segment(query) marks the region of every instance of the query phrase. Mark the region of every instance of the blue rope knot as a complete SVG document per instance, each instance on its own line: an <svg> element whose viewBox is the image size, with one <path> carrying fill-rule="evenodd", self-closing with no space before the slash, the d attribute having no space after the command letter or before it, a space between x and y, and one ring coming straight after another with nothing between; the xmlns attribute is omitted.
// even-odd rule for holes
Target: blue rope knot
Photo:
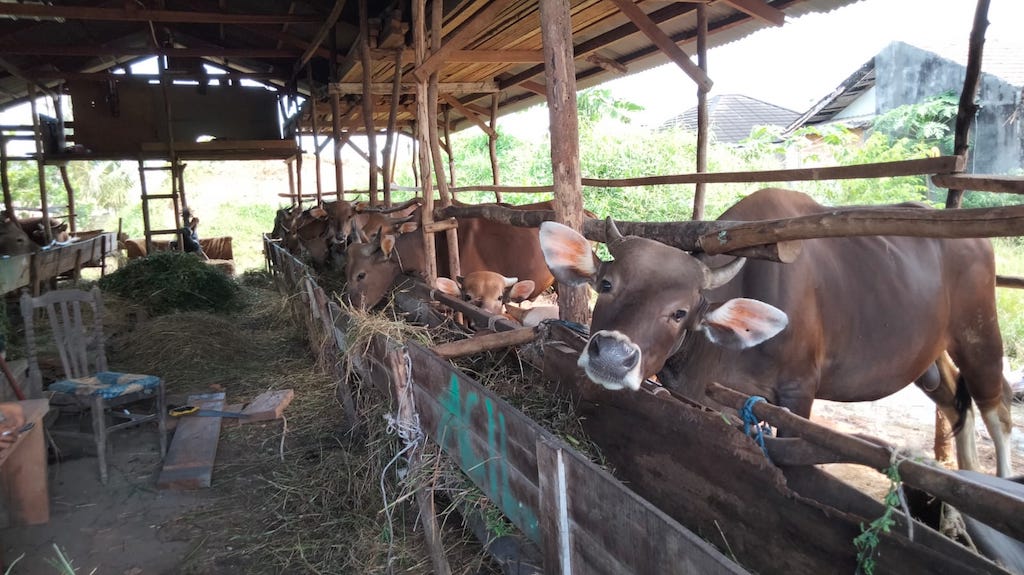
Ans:
<svg viewBox="0 0 1024 575"><path fill-rule="evenodd" d="M766 398L759 396L751 396L745 402L739 413L744 423L744 433L749 437L753 437L764 453L766 458L770 459L764 438L765 435L772 436L772 431L770 425L766 422L760 421L753 411L753 406L759 402L766 402ZM753 432L750 427L754 428Z"/></svg>

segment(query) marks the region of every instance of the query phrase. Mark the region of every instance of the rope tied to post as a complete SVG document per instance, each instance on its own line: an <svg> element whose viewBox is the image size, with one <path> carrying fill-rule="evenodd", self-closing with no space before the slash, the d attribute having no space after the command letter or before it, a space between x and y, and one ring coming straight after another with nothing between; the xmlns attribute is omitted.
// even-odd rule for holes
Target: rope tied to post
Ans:
<svg viewBox="0 0 1024 575"><path fill-rule="evenodd" d="M759 396L749 396L740 411L740 415L744 424L744 432L748 437L752 437L761 448L764 453L766 458L771 462L764 438L765 434L770 437L773 435L770 425L766 422L759 420L753 411L753 406L760 402L766 402L766 398Z"/></svg>

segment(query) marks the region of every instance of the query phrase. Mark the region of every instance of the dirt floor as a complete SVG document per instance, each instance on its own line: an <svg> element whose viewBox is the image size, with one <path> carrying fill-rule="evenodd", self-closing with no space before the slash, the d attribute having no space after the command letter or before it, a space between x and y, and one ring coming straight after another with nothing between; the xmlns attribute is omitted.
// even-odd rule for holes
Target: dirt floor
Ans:
<svg viewBox="0 0 1024 575"><path fill-rule="evenodd" d="M254 316L236 318L238 334L218 333L219 320L192 328L193 338L204 332L211 340L189 360L170 354L163 364L159 345L148 354L154 368L179 383L177 391L200 392L227 388L230 397L247 398L267 389L293 387L297 397L288 411L288 432L283 421L224 429L211 489L188 492L156 490L159 462L157 438L152 426L113 435L109 485L100 485L95 457L66 458L50 465L51 520L47 525L0 530L4 558L14 574L67 573L54 567L58 546L79 574L99 575L317 573L383 573L386 562L394 561L396 573L429 573L414 513L397 513L396 524L407 524L411 549L392 549L380 526L380 503L372 500L365 511L356 504L357 498L378 493L383 470L365 461L382 445L394 453L393 440L372 429L355 438L342 435L330 380L313 369L308 349L278 310L268 303ZM935 408L914 386L887 399L861 404L816 403L814 418L844 431L865 433L931 456ZM878 472L857 466L832 466L835 474L880 498L889 484ZM456 574L494 573L475 546L456 543L448 547ZM1014 406L1014 463L1016 472L1024 473L1024 405ZM979 420L977 434L983 463L993 469L992 444ZM169 334L161 339L169 347L182 346ZM366 421L381 419L381 413L363 412ZM222 357L212 355L214 343L223 346ZM365 468L366 476L347 475L358 468ZM293 334L282 340L284 329Z"/></svg>

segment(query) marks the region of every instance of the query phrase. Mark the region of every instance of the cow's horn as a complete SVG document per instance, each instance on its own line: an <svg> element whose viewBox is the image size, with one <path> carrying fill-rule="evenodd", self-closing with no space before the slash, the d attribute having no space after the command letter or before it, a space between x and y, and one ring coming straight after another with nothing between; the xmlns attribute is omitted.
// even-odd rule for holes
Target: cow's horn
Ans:
<svg viewBox="0 0 1024 575"><path fill-rule="evenodd" d="M705 266L705 273L703 290L711 290L721 286L733 279L742 268L746 262L746 258L738 257L731 262L723 266L714 269Z"/></svg>
<svg viewBox="0 0 1024 575"><path fill-rule="evenodd" d="M623 238L623 236L618 229L611 216L606 217L606 244L609 245L619 243Z"/></svg>

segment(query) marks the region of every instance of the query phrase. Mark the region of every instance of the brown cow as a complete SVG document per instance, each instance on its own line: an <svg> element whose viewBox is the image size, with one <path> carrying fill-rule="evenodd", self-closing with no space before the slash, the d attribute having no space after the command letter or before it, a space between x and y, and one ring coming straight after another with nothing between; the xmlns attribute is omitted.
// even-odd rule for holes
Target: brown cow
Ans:
<svg viewBox="0 0 1024 575"><path fill-rule="evenodd" d="M0 255L5 255L9 256L27 254L35 252L39 246L29 236L24 230L17 220L11 219L4 214L0 219Z"/></svg>
<svg viewBox="0 0 1024 575"><path fill-rule="evenodd" d="M479 271L493 271L508 277L533 280L534 288L531 298L537 296L553 284L554 279L544 263L538 236L538 229L512 226L479 218L464 218L459 220L458 231L461 269L464 274ZM422 235L419 231L395 236L380 233L370 243L354 244L348 250L346 271L347 281L345 298L357 307L372 308L380 302L400 274L422 274L426 266ZM437 259L442 270L447 259L444 240L437 242ZM550 209L550 201L538 204L520 206L516 209ZM414 215L419 220L418 210Z"/></svg>
<svg viewBox="0 0 1024 575"><path fill-rule="evenodd" d="M22 218L18 219L18 223L22 228L37 245L45 247L52 241L61 242L67 242L70 238L68 231L68 224L60 220L51 217L49 221L50 227L50 240L47 240L42 216L34 216L32 217Z"/></svg>
<svg viewBox="0 0 1024 575"><path fill-rule="evenodd" d="M476 271L454 280L444 277L437 278L435 285L440 291L453 297L461 299L484 310L491 314L498 315L502 314L505 304L510 301L519 302L526 300L533 292L535 287L533 280L524 280L520 281L516 278L508 278L493 271Z"/></svg>
<svg viewBox="0 0 1024 575"><path fill-rule="evenodd" d="M598 292L589 341L578 362L592 380L610 389L637 389L643 378L657 374L662 382L693 398L702 398L706 383L716 381L748 394L761 396L807 418L815 398L839 401L867 401L886 397L916 380L949 419L960 423L956 439L960 467L977 466L970 399L976 401L996 447L998 475L1011 474L1009 388L1001 372L1002 342L996 313L994 255L989 240L898 237L863 237L805 240L801 256L791 265L718 256L713 264L654 241L637 237L615 238L614 224L609 224L611 262L600 262L583 237L566 227L547 221L541 228L541 241L547 263L559 281L575 284L589 282ZM722 215L721 219L744 221L796 217L828 210L799 192L768 188L746 197ZM946 352L960 369L955 395L933 385L936 361Z"/></svg>

